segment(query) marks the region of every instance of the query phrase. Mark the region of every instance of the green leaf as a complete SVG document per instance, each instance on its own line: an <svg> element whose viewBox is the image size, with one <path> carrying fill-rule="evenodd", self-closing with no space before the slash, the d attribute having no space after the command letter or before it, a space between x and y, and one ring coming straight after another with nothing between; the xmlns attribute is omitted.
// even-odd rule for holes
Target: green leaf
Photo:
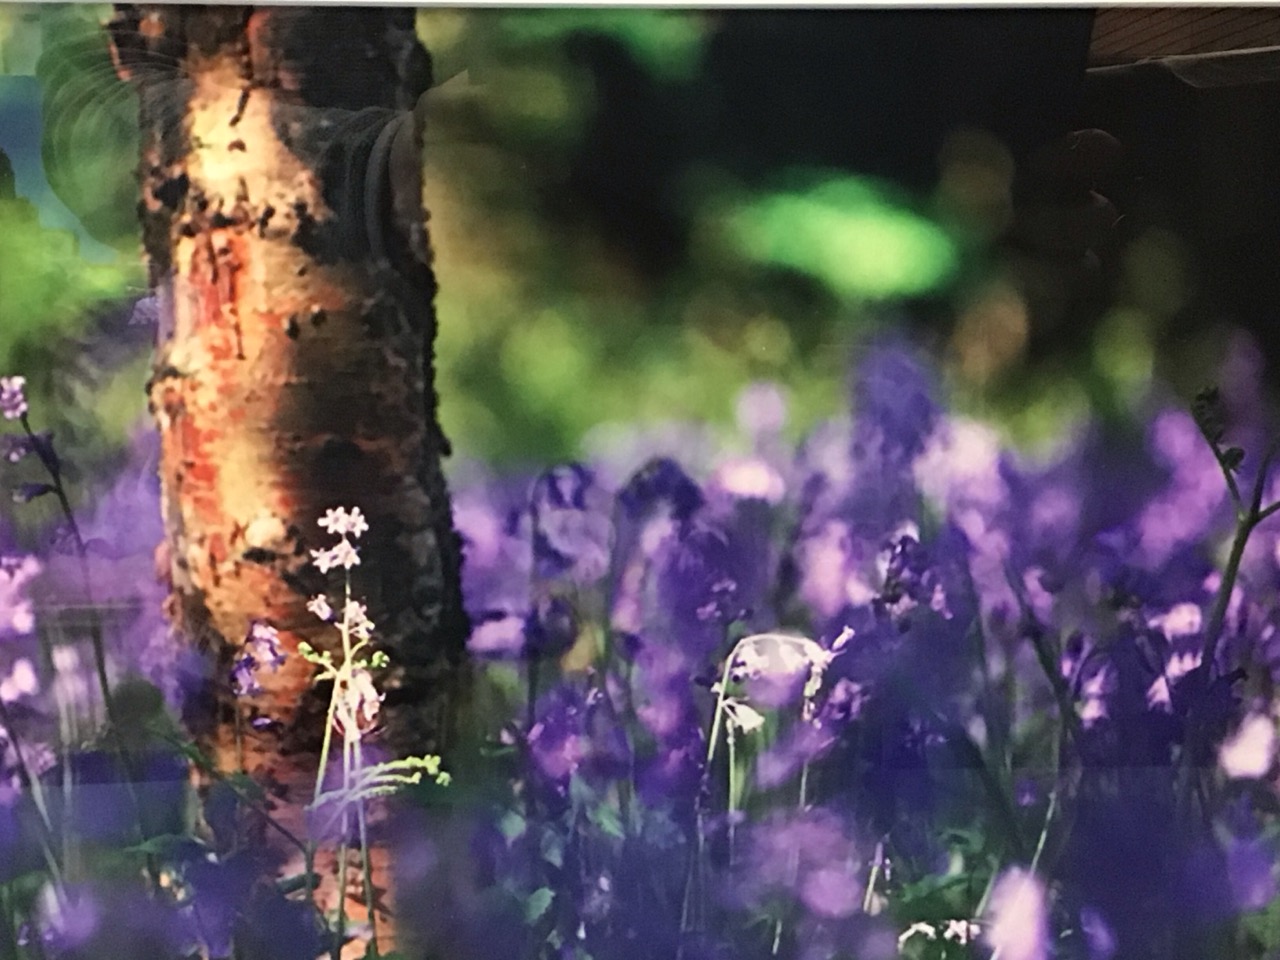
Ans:
<svg viewBox="0 0 1280 960"><path fill-rule="evenodd" d="M191 837L179 834L164 834L147 839L143 843L130 846L123 851L130 854L149 856L165 856L181 848L187 847L193 844L200 845L198 841Z"/></svg>
<svg viewBox="0 0 1280 960"><path fill-rule="evenodd" d="M588 811L588 820L607 835L620 840L625 838L625 832L618 811L610 805L602 804Z"/></svg>
<svg viewBox="0 0 1280 960"><path fill-rule="evenodd" d="M286 896L306 889L310 886L318 886L321 878L318 874L313 872L294 875L278 879L275 884L277 891Z"/></svg>
<svg viewBox="0 0 1280 960"><path fill-rule="evenodd" d="M1280 898L1275 898L1261 911L1247 914L1240 919L1245 930L1259 941L1266 952L1270 952L1280 945Z"/></svg>
<svg viewBox="0 0 1280 960"><path fill-rule="evenodd" d="M565 842L563 837L556 832L554 828L548 827L543 830L540 846L541 857L547 862L558 868L563 867Z"/></svg>
<svg viewBox="0 0 1280 960"><path fill-rule="evenodd" d="M549 888L544 886L539 888L529 895L525 903L525 919L528 924L533 925L547 912L555 896L554 892Z"/></svg>
<svg viewBox="0 0 1280 960"><path fill-rule="evenodd" d="M519 814L514 811L507 811L500 820L497 826L500 833L509 846L525 834L527 827L525 819Z"/></svg>

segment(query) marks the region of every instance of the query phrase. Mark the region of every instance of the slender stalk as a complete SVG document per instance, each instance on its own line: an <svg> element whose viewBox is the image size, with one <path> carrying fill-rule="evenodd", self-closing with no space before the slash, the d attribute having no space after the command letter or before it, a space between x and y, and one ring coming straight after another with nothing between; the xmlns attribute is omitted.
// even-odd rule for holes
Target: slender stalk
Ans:
<svg viewBox="0 0 1280 960"><path fill-rule="evenodd" d="M60 464L50 449L33 433L27 413L20 416L21 426L50 478L52 491L58 502L71 534L77 557L84 591L91 645L93 650L96 675L102 698L110 738L124 772L124 786L134 812L134 825L139 843L144 843L148 833L145 821L145 812L135 786L138 771L124 745L121 723L112 702L101 620L94 600L87 548L63 483ZM158 886L158 870L151 854L146 855L147 872L153 887Z"/></svg>
<svg viewBox="0 0 1280 960"><path fill-rule="evenodd" d="M323 784L332 745L333 728L341 690L342 677L336 671L333 680L333 686L328 704L313 798L313 805L318 803L323 791ZM315 854L317 846L314 838L309 836L304 853L304 870L306 875L308 896L314 901L317 878L314 869ZM348 608L351 597L350 574L348 569L345 579L343 617L339 628L344 637L344 649L349 644L349 619ZM347 668L344 662L343 669Z"/></svg>
<svg viewBox="0 0 1280 960"><path fill-rule="evenodd" d="M1204 729L1204 710L1214 678L1214 665L1228 610L1250 535L1260 522L1280 508L1280 502L1261 507L1270 466L1280 444L1279 439L1269 445L1256 476L1247 509L1238 514L1236 529L1228 557L1205 631L1200 662L1188 677L1195 698L1188 713L1188 730L1181 758L1177 794L1177 808L1185 814L1189 811L1192 796L1200 787L1193 760L1203 751L1208 730ZM1231 483L1231 472L1224 466L1224 473Z"/></svg>
<svg viewBox="0 0 1280 960"><path fill-rule="evenodd" d="M737 794L740 788L737 776L736 737L731 729L727 737L728 765L728 800L727 804L728 826L728 863L730 868L733 867L736 837L737 803Z"/></svg>
<svg viewBox="0 0 1280 960"><path fill-rule="evenodd" d="M20 955L18 946L16 929L13 920L13 909L10 893L10 884L0 884L0 960L19 960Z"/></svg>
<svg viewBox="0 0 1280 960"><path fill-rule="evenodd" d="M694 876L700 869L705 850L705 813L700 789L696 804L695 844L691 852L685 877L679 933L679 945L677 951L677 960L683 960L685 945L685 937L688 932L692 912L694 895ZM704 764L702 779L704 787L708 781L723 718L724 706L733 661L738 649L736 644L726 659L720 680Z"/></svg>
<svg viewBox="0 0 1280 960"><path fill-rule="evenodd" d="M0 721L13 747L18 760L17 772L23 789L31 795L37 811L38 832L42 855L54 884L55 891L60 901L65 900L65 888L62 870L54 852L55 840L51 822L38 777L34 775L20 737L5 703L0 698Z"/></svg>
<svg viewBox="0 0 1280 960"><path fill-rule="evenodd" d="M884 854L884 840L877 841L872 867L862 903L862 910L863 914L869 914L873 902L875 889L882 866Z"/></svg>
<svg viewBox="0 0 1280 960"><path fill-rule="evenodd" d="M378 957L377 932L374 891L372 879L371 856L367 818L364 799L357 801L356 811L360 843L362 854L362 868L364 895L367 915L370 926L370 956ZM355 766L358 772L363 768L362 742L357 738L355 744Z"/></svg>

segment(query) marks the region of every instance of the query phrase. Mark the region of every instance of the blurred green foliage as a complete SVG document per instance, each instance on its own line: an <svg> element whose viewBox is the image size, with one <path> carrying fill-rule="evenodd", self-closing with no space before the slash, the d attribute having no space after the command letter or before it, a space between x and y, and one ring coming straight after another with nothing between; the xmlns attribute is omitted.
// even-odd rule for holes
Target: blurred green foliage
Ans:
<svg viewBox="0 0 1280 960"><path fill-rule="evenodd" d="M775 380L789 396L793 436L843 407L845 371L860 339L886 321L886 307L926 305L927 327L946 362L962 410L1001 416L1016 439L1035 440L1065 427L1098 402L1099 391L1131 403L1152 377L1156 314L1167 308L1143 263L1169 260L1158 243L1135 249L1131 298L1074 357L1029 368L1025 362L1026 317L1001 327L978 291L991 271L988 231L951 216L965 198L914 196L841 170L795 164L753 169L745 159L707 148L701 127L716 90L707 78L709 43L729 13L699 10L430 8L418 12L419 34L432 53L436 86L428 93L425 196L439 282L437 368L442 420L457 452L501 466L583 456L593 431L604 426L690 420L729 426L739 390L755 380ZM113 73L102 26L105 6L0 6L0 70L35 73L44 99L41 159L48 182L93 238L120 252L116 260L93 264L78 254L72 235L42 227L20 198L0 208L0 363L31 378L37 394L55 389L66 353L49 349L55 339L74 343L94 305L143 292L135 213L137 136L133 93ZM79 380L80 423L72 432L90 446L118 441L143 409L144 351L109 373ZM971 163L951 183L979 182L985 174ZM983 355L984 344L1013 342L1006 354Z"/></svg>

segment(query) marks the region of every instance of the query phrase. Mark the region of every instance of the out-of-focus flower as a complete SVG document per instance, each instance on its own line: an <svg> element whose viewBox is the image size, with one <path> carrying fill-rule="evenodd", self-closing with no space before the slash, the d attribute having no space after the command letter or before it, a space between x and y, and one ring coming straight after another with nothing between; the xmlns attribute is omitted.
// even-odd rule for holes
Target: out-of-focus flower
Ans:
<svg viewBox="0 0 1280 960"><path fill-rule="evenodd" d="M594 474L581 464L573 463L547 470L535 481L529 497L533 560L536 577L546 579L560 578L580 584L594 583L608 571L612 526L608 512L609 496L596 484Z"/></svg>
<svg viewBox="0 0 1280 960"><path fill-rule="evenodd" d="M473 616L473 625L471 634L468 640L468 649L472 654L480 656L511 657L518 655L525 650L525 637L526 621L523 617L499 611L477 617Z"/></svg>
<svg viewBox="0 0 1280 960"><path fill-rule="evenodd" d="M1252 714L1244 720L1237 731L1222 744L1219 753L1219 764L1227 776L1234 779L1256 779L1264 777L1271 768L1275 760L1277 741L1275 721L1266 715Z"/></svg>
<svg viewBox="0 0 1280 960"><path fill-rule="evenodd" d="M754 456L728 459L718 466L711 480L712 487L735 498L761 500L770 504L780 504L786 493L786 482L780 472L764 458Z"/></svg>
<svg viewBox="0 0 1280 960"><path fill-rule="evenodd" d="M97 932L104 918L97 899L92 891L84 888L57 890L50 884L41 889L37 902L37 923L41 938L46 948L57 954L73 951L85 945Z"/></svg>
<svg viewBox="0 0 1280 960"><path fill-rule="evenodd" d="M39 683L35 670L29 658L21 657L15 661L8 676L0 680L0 702L11 703L25 696L33 696L39 692Z"/></svg>
<svg viewBox="0 0 1280 960"><path fill-rule="evenodd" d="M263 690L257 676L259 669L267 666L274 672L285 662L286 657L279 644L278 631L272 626L260 621L252 621L240 655L234 661L231 673L232 686L236 696L243 697L259 695Z"/></svg>
<svg viewBox="0 0 1280 960"><path fill-rule="evenodd" d="M1043 884L1031 873L1021 868L1015 867L1008 870L997 880L991 896L988 921L984 924L986 943L1004 960L1048 960L1050 936L1048 912Z"/></svg>
<svg viewBox="0 0 1280 960"><path fill-rule="evenodd" d="M349 510L341 507L327 510L324 516L318 521L318 525L323 529L332 534L344 537L348 536L357 539L369 529L367 521L358 507L354 507Z"/></svg>
<svg viewBox="0 0 1280 960"><path fill-rule="evenodd" d="M1088 950L1089 960L1111 960L1117 951L1118 946L1115 934L1101 912L1090 906L1085 906L1080 912L1080 925Z"/></svg>
<svg viewBox="0 0 1280 960"><path fill-rule="evenodd" d="M788 417L788 404L782 389L774 382L757 382L749 385L740 392L735 405L735 415L738 426L745 434L755 437L767 436L779 433L785 427Z"/></svg>
<svg viewBox="0 0 1280 960"><path fill-rule="evenodd" d="M285 656L280 647L278 629L261 621L254 621L250 627L244 649L255 661L260 666L266 666L276 671L285 661Z"/></svg>
<svg viewBox="0 0 1280 960"><path fill-rule="evenodd" d="M742 893L750 903L756 903L781 893L790 895L816 917L830 919L848 917L857 911L861 901L865 879L864 865L841 820L828 810L811 810L800 814L780 813L768 817L752 825L744 869Z"/></svg>
<svg viewBox="0 0 1280 960"><path fill-rule="evenodd" d="M246 654L239 657L234 661L231 672L231 677L234 694L238 697L245 697L256 696L262 693L263 689L257 678L256 671L257 664L252 657Z"/></svg>
<svg viewBox="0 0 1280 960"><path fill-rule="evenodd" d="M22 376L0 377L0 412L6 420L15 420L20 418L28 412L28 404L25 395L26 378Z"/></svg>
<svg viewBox="0 0 1280 960"><path fill-rule="evenodd" d="M686 522L705 501L698 487L673 460L662 458L651 462L634 474L618 495L618 502L629 517L634 520L640 519L662 504L667 505L674 519L679 523Z"/></svg>
<svg viewBox="0 0 1280 960"><path fill-rule="evenodd" d="M6 556L0 559L0 637L7 635L28 635L35 629L34 605L27 593L27 588L43 569L42 564L33 556Z"/></svg>

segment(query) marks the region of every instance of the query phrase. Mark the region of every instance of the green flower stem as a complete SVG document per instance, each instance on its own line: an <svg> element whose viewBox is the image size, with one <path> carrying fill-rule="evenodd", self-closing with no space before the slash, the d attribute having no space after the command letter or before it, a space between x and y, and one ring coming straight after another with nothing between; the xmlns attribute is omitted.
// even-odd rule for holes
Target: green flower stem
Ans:
<svg viewBox="0 0 1280 960"><path fill-rule="evenodd" d="M23 789L30 793L36 806L41 851L55 888L55 892L60 901L65 901L65 888L62 870L54 851L56 846L51 822L38 777L33 774L20 738L7 707L0 698L0 722L7 733L18 759L17 772Z"/></svg>
<svg viewBox="0 0 1280 960"><path fill-rule="evenodd" d="M356 810L360 842L362 853L362 868L365 904L370 926L370 940L369 955L376 958L379 954L377 943L377 929L376 920L367 817L364 800L357 800ZM357 770L363 769L362 745L358 738L355 744L355 763Z"/></svg>
<svg viewBox="0 0 1280 960"><path fill-rule="evenodd" d="M679 945L676 960L683 960L685 937L689 930L695 892L694 875L699 872L705 851L705 814L700 795L697 801L695 846L691 852L685 877L679 933ZM720 680L704 764L703 779L705 784L714 758L723 720L724 705L733 661L741 644L741 639L732 649L726 659Z"/></svg>
<svg viewBox="0 0 1280 960"><path fill-rule="evenodd" d="M330 700L328 704L313 798L313 805L319 802L323 790L323 781L332 745L332 733L340 693L341 675L340 671L335 670ZM315 838L308 836L304 858L304 867L307 880L307 892L313 903L317 879L314 868L316 845ZM347 609L351 597L350 583L350 574L348 569L345 579L343 618L340 630L343 634L349 633L349 623ZM346 669L346 663L342 669Z"/></svg>
<svg viewBox="0 0 1280 960"><path fill-rule="evenodd" d="M0 884L0 960L19 960L20 956L18 946L13 914L13 906L11 901L10 884Z"/></svg>
<svg viewBox="0 0 1280 960"><path fill-rule="evenodd" d="M1205 728L1204 712L1212 685L1215 659L1233 593L1249 538L1256 527L1280 508L1280 501L1262 508L1262 500L1270 467L1280 444L1278 439L1269 445L1254 481L1249 503L1246 509L1238 509L1236 529L1228 557L1205 631L1200 662L1187 678L1196 696L1188 715L1188 730L1180 764L1177 806L1184 814L1190 811L1191 797L1200 787L1193 762L1203 749L1208 732ZM1214 449L1230 486L1234 480L1215 445Z"/></svg>
<svg viewBox="0 0 1280 960"><path fill-rule="evenodd" d="M51 486L71 533L78 561L85 597L91 645L93 650L97 680L103 700L103 706L111 741L125 773L125 787L134 815L134 824L139 844L145 843L147 835L145 813L135 786L139 773L123 742L120 722L113 705L107 668L102 624L94 600L86 545L66 492L59 463L38 439L31 427L27 413L20 416L20 424L51 480ZM158 887L158 869L153 856L149 853L146 857L147 872L153 887Z"/></svg>
<svg viewBox="0 0 1280 960"><path fill-rule="evenodd" d="M728 798L727 803L728 825L728 866L733 869L736 835L737 795L741 785L737 774L736 736L731 728L727 736L728 766Z"/></svg>

